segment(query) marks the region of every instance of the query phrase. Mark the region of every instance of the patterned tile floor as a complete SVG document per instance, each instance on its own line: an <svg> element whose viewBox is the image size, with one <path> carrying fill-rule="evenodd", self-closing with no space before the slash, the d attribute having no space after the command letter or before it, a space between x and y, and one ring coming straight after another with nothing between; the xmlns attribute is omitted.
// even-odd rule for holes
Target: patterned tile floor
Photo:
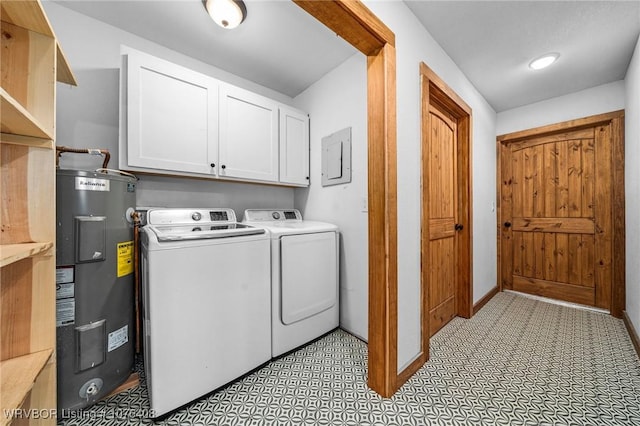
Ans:
<svg viewBox="0 0 640 426"><path fill-rule="evenodd" d="M431 360L390 399L381 398L366 387L366 344L345 332L338 330L288 356L276 360L250 375L156 422L143 416L148 409L145 385L110 398L59 424L103 426L112 425L489 425L640 425L640 363L622 322L605 314L555 305L509 293L499 293L472 320L454 319L431 340Z"/></svg>

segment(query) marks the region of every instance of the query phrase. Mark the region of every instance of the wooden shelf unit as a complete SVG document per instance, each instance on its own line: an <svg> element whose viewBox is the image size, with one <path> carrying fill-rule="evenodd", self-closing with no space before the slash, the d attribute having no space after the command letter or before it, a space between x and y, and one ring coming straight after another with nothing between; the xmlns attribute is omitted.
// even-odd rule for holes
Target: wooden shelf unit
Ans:
<svg viewBox="0 0 640 426"><path fill-rule="evenodd" d="M0 407L2 411L2 417L0 417L0 426L10 424L13 419L13 410L18 407L22 406L35 383L37 378L43 370L51 357L53 350L45 350L26 355L5 360L0 361L0 387L3 397Z"/></svg>
<svg viewBox="0 0 640 426"><path fill-rule="evenodd" d="M2 198L0 225L0 374L1 381L0 426L11 423L14 417L22 417L19 424L56 424L56 417L25 420L24 415L35 412L53 413L56 408L56 366L55 251L55 106L56 80L75 85L75 78L67 62L39 0L14 0L0 2L1 35L0 136L0 191ZM24 411L22 416L15 415L19 409L37 411Z"/></svg>

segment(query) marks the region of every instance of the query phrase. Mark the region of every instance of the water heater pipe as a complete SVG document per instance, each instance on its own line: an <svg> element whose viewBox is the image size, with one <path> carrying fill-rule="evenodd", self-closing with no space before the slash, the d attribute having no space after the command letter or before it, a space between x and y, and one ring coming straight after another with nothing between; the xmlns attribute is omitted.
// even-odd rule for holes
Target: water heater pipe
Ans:
<svg viewBox="0 0 640 426"><path fill-rule="evenodd" d="M56 146L56 167L59 167L59 162L61 154L66 152L69 153L75 153L97 155L103 155L104 157L102 168L107 168L110 159L110 155L109 151L105 149L83 148L74 148L62 146Z"/></svg>

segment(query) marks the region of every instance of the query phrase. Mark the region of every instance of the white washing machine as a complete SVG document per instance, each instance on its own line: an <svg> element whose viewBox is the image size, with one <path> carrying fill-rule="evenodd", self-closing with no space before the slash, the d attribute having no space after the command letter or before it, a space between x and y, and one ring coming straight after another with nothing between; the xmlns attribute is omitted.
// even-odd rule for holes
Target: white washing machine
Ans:
<svg viewBox="0 0 640 426"><path fill-rule="evenodd" d="M294 209L278 210L257 210L245 210L243 223L267 229L271 237L271 298L272 356L276 357L294 349L338 327L339 323L339 249L338 226L327 223L303 220L299 211Z"/></svg>
<svg viewBox="0 0 640 426"><path fill-rule="evenodd" d="M236 223L235 213L230 209L151 209L147 215L147 225L142 229L141 238L144 333L144 364L151 408L155 417L165 414L230 382L271 359L270 244L269 234L263 229Z"/></svg>

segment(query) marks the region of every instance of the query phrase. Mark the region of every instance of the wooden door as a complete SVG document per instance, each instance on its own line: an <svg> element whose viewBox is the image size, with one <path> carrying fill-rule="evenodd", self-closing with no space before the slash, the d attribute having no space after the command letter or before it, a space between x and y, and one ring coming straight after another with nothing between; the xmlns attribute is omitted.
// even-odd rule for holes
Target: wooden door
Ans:
<svg viewBox="0 0 640 426"><path fill-rule="evenodd" d="M456 230L457 224L457 181L456 177L457 121L436 103L431 103L428 114L428 128L429 136L425 148L428 153L425 166L426 178L424 183L427 199L425 207L428 211L428 253L429 259L428 280L430 328L430 335L435 334L457 314L456 296L457 280Z"/></svg>
<svg viewBox="0 0 640 426"><path fill-rule="evenodd" d="M614 178L616 167L613 160L616 127L610 121L576 129L569 129L549 134L532 134L528 137L504 142L501 147L501 191L500 274L503 288L606 309L612 309L612 284L614 280L614 218L621 216L613 210L615 199Z"/></svg>
<svg viewBox="0 0 640 426"><path fill-rule="evenodd" d="M471 136L472 110L453 90L423 62L420 66L422 98L422 166L421 170L422 188L421 255L422 325L421 334L424 354L428 359L429 349L429 338L456 316L470 318L472 314L472 260Z"/></svg>

